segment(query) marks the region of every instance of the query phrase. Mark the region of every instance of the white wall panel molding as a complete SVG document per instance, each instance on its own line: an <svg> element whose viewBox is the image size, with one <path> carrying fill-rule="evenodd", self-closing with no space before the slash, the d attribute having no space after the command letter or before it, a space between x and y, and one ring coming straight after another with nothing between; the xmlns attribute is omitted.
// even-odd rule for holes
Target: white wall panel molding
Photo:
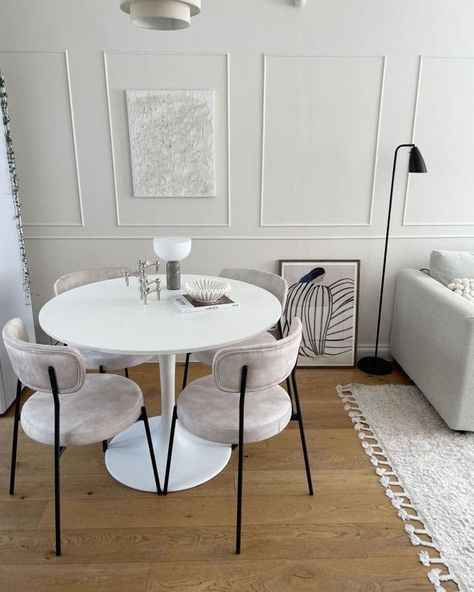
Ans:
<svg viewBox="0 0 474 592"><path fill-rule="evenodd" d="M68 50L35 49L27 50L13 50L5 49L0 51L0 56L6 55L21 55L42 56L54 55L61 56L64 61L64 83L66 90L66 99L67 119L70 125L70 141L72 150L73 164L74 191L64 191L59 199L67 199L66 195L71 194L76 202L77 208L78 217L77 221L58 222L37 220L29 221L28 203L23 208L24 227L85 227L78 152L71 81L71 77ZM8 62L3 64L9 94L12 95L14 90L9 83L10 79ZM48 78L46 61L43 62L42 79L51 82L51 77ZM16 143L17 161L19 147L21 151L22 138L13 138ZM20 195L25 195L21 188L25 183L20 172ZM16 111L17 105L10 105L10 112ZM47 199L55 197L54 193L48 191ZM51 167L50 174L54 176L54 167ZM64 152L60 154L64 159ZM12 122L15 130L15 121ZM23 74L28 77L28 72ZM41 188L41 182L37 185ZM59 157L56 162L60 161Z"/></svg>
<svg viewBox="0 0 474 592"><path fill-rule="evenodd" d="M332 241L347 240L356 241L379 240L385 240L385 235L358 236L338 235L333 235L329 236L307 236L303 237L299 236L192 236L193 241L284 241L293 241L297 242L312 241ZM25 236L25 240L104 240L135 241L144 240L149 241L154 239L156 235L142 236L108 236L104 235L84 236L68 236L62 235L36 236L33 235L29 236ZM449 239L466 239L473 240L473 234L458 235L454 234L431 234L429 235L390 235L390 241L395 240L414 240Z"/></svg>
<svg viewBox="0 0 474 592"><path fill-rule="evenodd" d="M114 197L116 220L116 226L121 227L181 227L185 228L200 227L210 228L215 227L231 227L231 182L230 149L230 59L229 53L223 52L195 52L128 50L103 50L105 88L107 101L110 144L112 162ZM164 223L132 223L123 221L120 203L119 186L117 168L117 152L113 119L111 96L109 55L176 56L184 56L223 57L225 61L226 121L226 195L226 206L225 221L217 223L198 223L173 221ZM182 203L187 203L195 198L168 198L151 197L149 198L133 198L137 200L143 199L151 201L156 200L178 201ZM202 198L208 200L214 200L217 198Z"/></svg>
<svg viewBox="0 0 474 592"><path fill-rule="evenodd" d="M261 148L260 219L260 227L286 227L290 228L303 227L358 227L371 226L372 222L375 194L375 188L381 120L382 116L385 76L387 59L385 55L334 55L312 54L288 54L268 53L263 55L262 131ZM357 143L350 142L354 151L358 151L360 146L364 141L369 144L371 154L370 159L371 161L367 175L369 178L367 190L363 191L365 203L351 202L350 207L356 214L366 210L365 219L361 218L351 221L328 220L324 222L310 221L279 222L273 221L268 221L268 199L265 195L267 185L266 178L268 169L276 170L281 167L273 167L267 163L267 149L268 141L267 136L269 128L268 104L271 99L269 88L269 65L271 61L279 59L292 60L310 59L334 61L340 64L345 60L350 64L357 60L375 61L379 70L375 76L379 78L376 85L371 89L373 104L371 116L374 122L373 137L369 138L357 137ZM361 92L365 92L365 83L361 80L360 87ZM314 200L313 215L317 215L317 204ZM344 198L350 193L344 193ZM285 170L283 162L281 168ZM333 175L338 176L335 170ZM346 78L341 76L341 81ZM274 92L275 96L280 94ZM352 73L352 68L348 71ZM303 217L307 218L304 213Z"/></svg>
<svg viewBox="0 0 474 592"><path fill-rule="evenodd" d="M424 175L407 175L404 201L402 226L435 227L466 227L474 225L474 209L472 205L472 196L474 192L474 174L472 170L472 162L474 158L474 144L472 140L474 132L474 55L436 54L421 54L419 58L418 76L412 127L412 143L417 143L426 159L428 173L433 180L427 183L412 177L424 177ZM448 156L450 151L454 160L464 159L460 171L452 166ZM413 211L417 204L421 203L422 215L417 215ZM442 131L458 135L451 138ZM449 149L453 144L457 147L454 153ZM450 182L457 185L450 191ZM423 219L425 214L432 214L431 220L428 215ZM440 71L435 74L436 67ZM431 72L427 73L429 67Z"/></svg>

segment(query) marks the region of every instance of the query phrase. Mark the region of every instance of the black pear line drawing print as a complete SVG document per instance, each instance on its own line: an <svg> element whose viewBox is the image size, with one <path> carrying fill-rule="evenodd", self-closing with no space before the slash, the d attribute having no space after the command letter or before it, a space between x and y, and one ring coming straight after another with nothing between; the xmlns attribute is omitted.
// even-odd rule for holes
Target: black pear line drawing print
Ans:
<svg viewBox="0 0 474 592"><path fill-rule="evenodd" d="M303 326L303 335L299 355L308 358L315 358L322 355L331 356L337 356L352 351L354 338L353 329L355 282L350 278L341 278L328 285L323 284L326 271L323 267L316 267L289 287L287 301L284 313L284 334L288 332L291 321L294 317L299 317Z"/></svg>

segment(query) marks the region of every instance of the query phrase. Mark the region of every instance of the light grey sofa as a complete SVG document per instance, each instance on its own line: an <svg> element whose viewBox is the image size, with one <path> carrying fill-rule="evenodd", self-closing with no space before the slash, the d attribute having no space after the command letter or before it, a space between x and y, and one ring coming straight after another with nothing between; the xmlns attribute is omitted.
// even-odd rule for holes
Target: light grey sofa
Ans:
<svg viewBox="0 0 474 592"><path fill-rule="evenodd" d="M448 289L441 283L429 275L415 269L404 269L398 275L392 330L390 350L393 357L433 405L450 428L457 430L474 431L474 304Z"/></svg>

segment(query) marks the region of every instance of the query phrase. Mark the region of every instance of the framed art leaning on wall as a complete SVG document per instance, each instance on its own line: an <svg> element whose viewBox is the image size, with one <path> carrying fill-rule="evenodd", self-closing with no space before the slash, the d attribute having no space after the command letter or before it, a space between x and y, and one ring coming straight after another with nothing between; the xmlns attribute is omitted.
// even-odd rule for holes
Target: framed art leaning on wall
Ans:
<svg viewBox="0 0 474 592"><path fill-rule="evenodd" d="M289 288L287 301L282 317L283 331L286 335L293 317L299 317L303 325L303 334L298 361L298 366L335 367L353 367L356 363L357 333L359 290L359 278L360 260L323 260L313 259L311 260L280 260L280 275L287 280Z"/></svg>

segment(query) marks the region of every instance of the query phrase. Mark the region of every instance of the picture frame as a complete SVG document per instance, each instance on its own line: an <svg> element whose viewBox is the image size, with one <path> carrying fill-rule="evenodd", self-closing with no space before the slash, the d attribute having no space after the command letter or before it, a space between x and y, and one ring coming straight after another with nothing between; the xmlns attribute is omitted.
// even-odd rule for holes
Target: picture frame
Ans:
<svg viewBox="0 0 474 592"><path fill-rule="evenodd" d="M284 259L279 261L280 275L287 280L289 288L285 308L282 314L283 335L288 332L292 318L299 317L303 325L303 333L298 360L298 367L355 367L357 360L357 342L360 274L360 259Z"/></svg>

